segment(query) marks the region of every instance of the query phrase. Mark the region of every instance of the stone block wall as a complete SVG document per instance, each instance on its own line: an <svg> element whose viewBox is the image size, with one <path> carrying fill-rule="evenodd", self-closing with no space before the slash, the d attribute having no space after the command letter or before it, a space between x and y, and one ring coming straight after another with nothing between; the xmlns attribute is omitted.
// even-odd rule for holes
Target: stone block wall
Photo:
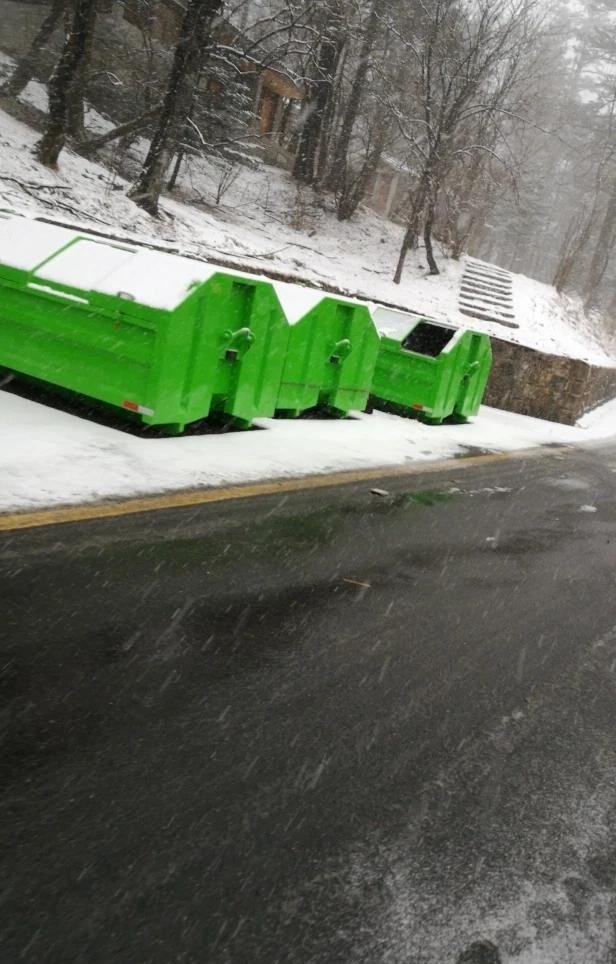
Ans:
<svg viewBox="0 0 616 964"><path fill-rule="evenodd" d="M567 424L574 424L583 414L616 397L616 368L605 368L591 365L583 361L551 355L533 349L492 338L493 366L485 398L485 404L505 410Z"/></svg>

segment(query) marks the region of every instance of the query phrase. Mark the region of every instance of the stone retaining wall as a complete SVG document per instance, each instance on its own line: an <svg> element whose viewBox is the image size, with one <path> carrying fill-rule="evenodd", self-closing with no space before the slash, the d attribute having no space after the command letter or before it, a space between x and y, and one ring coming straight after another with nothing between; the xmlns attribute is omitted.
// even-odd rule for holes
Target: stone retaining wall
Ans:
<svg viewBox="0 0 616 964"><path fill-rule="evenodd" d="M493 366L485 398L485 404L509 411L567 424L574 424L583 414L616 397L616 368L604 368L591 365L583 361L546 354L540 351L492 338Z"/></svg>

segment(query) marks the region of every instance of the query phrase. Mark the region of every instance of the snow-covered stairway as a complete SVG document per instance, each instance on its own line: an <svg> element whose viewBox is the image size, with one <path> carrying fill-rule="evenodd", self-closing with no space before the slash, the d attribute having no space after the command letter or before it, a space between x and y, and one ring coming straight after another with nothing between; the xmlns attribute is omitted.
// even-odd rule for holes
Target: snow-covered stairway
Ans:
<svg viewBox="0 0 616 964"><path fill-rule="evenodd" d="M492 321L509 328L518 328L519 326L515 320L512 277L510 272L485 262L469 258L466 263L461 280L459 299L459 310L463 315L485 321Z"/></svg>

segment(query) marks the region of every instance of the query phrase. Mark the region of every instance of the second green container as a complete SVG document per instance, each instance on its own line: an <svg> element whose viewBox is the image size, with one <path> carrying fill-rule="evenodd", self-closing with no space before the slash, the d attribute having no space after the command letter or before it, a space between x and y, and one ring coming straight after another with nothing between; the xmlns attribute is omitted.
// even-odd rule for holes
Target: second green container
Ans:
<svg viewBox="0 0 616 964"><path fill-rule="evenodd" d="M352 410L363 410L367 405L379 348L379 338L367 306L353 301L325 296L317 290L281 283L273 284L290 327L287 355L283 369L277 405L279 413L288 417L294 417L317 406L342 415Z"/></svg>

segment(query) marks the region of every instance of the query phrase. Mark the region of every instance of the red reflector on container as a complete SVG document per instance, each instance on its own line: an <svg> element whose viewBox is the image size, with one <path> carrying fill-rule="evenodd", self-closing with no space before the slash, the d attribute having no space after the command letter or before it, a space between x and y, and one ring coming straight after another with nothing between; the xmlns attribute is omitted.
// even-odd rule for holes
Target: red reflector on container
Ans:
<svg viewBox="0 0 616 964"><path fill-rule="evenodd" d="M424 408L423 404L415 403L412 406L413 409L418 410L423 410Z"/></svg>
<svg viewBox="0 0 616 964"><path fill-rule="evenodd" d="M124 400L121 406L131 411L139 412L139 406L136 402Z"/></svg>

